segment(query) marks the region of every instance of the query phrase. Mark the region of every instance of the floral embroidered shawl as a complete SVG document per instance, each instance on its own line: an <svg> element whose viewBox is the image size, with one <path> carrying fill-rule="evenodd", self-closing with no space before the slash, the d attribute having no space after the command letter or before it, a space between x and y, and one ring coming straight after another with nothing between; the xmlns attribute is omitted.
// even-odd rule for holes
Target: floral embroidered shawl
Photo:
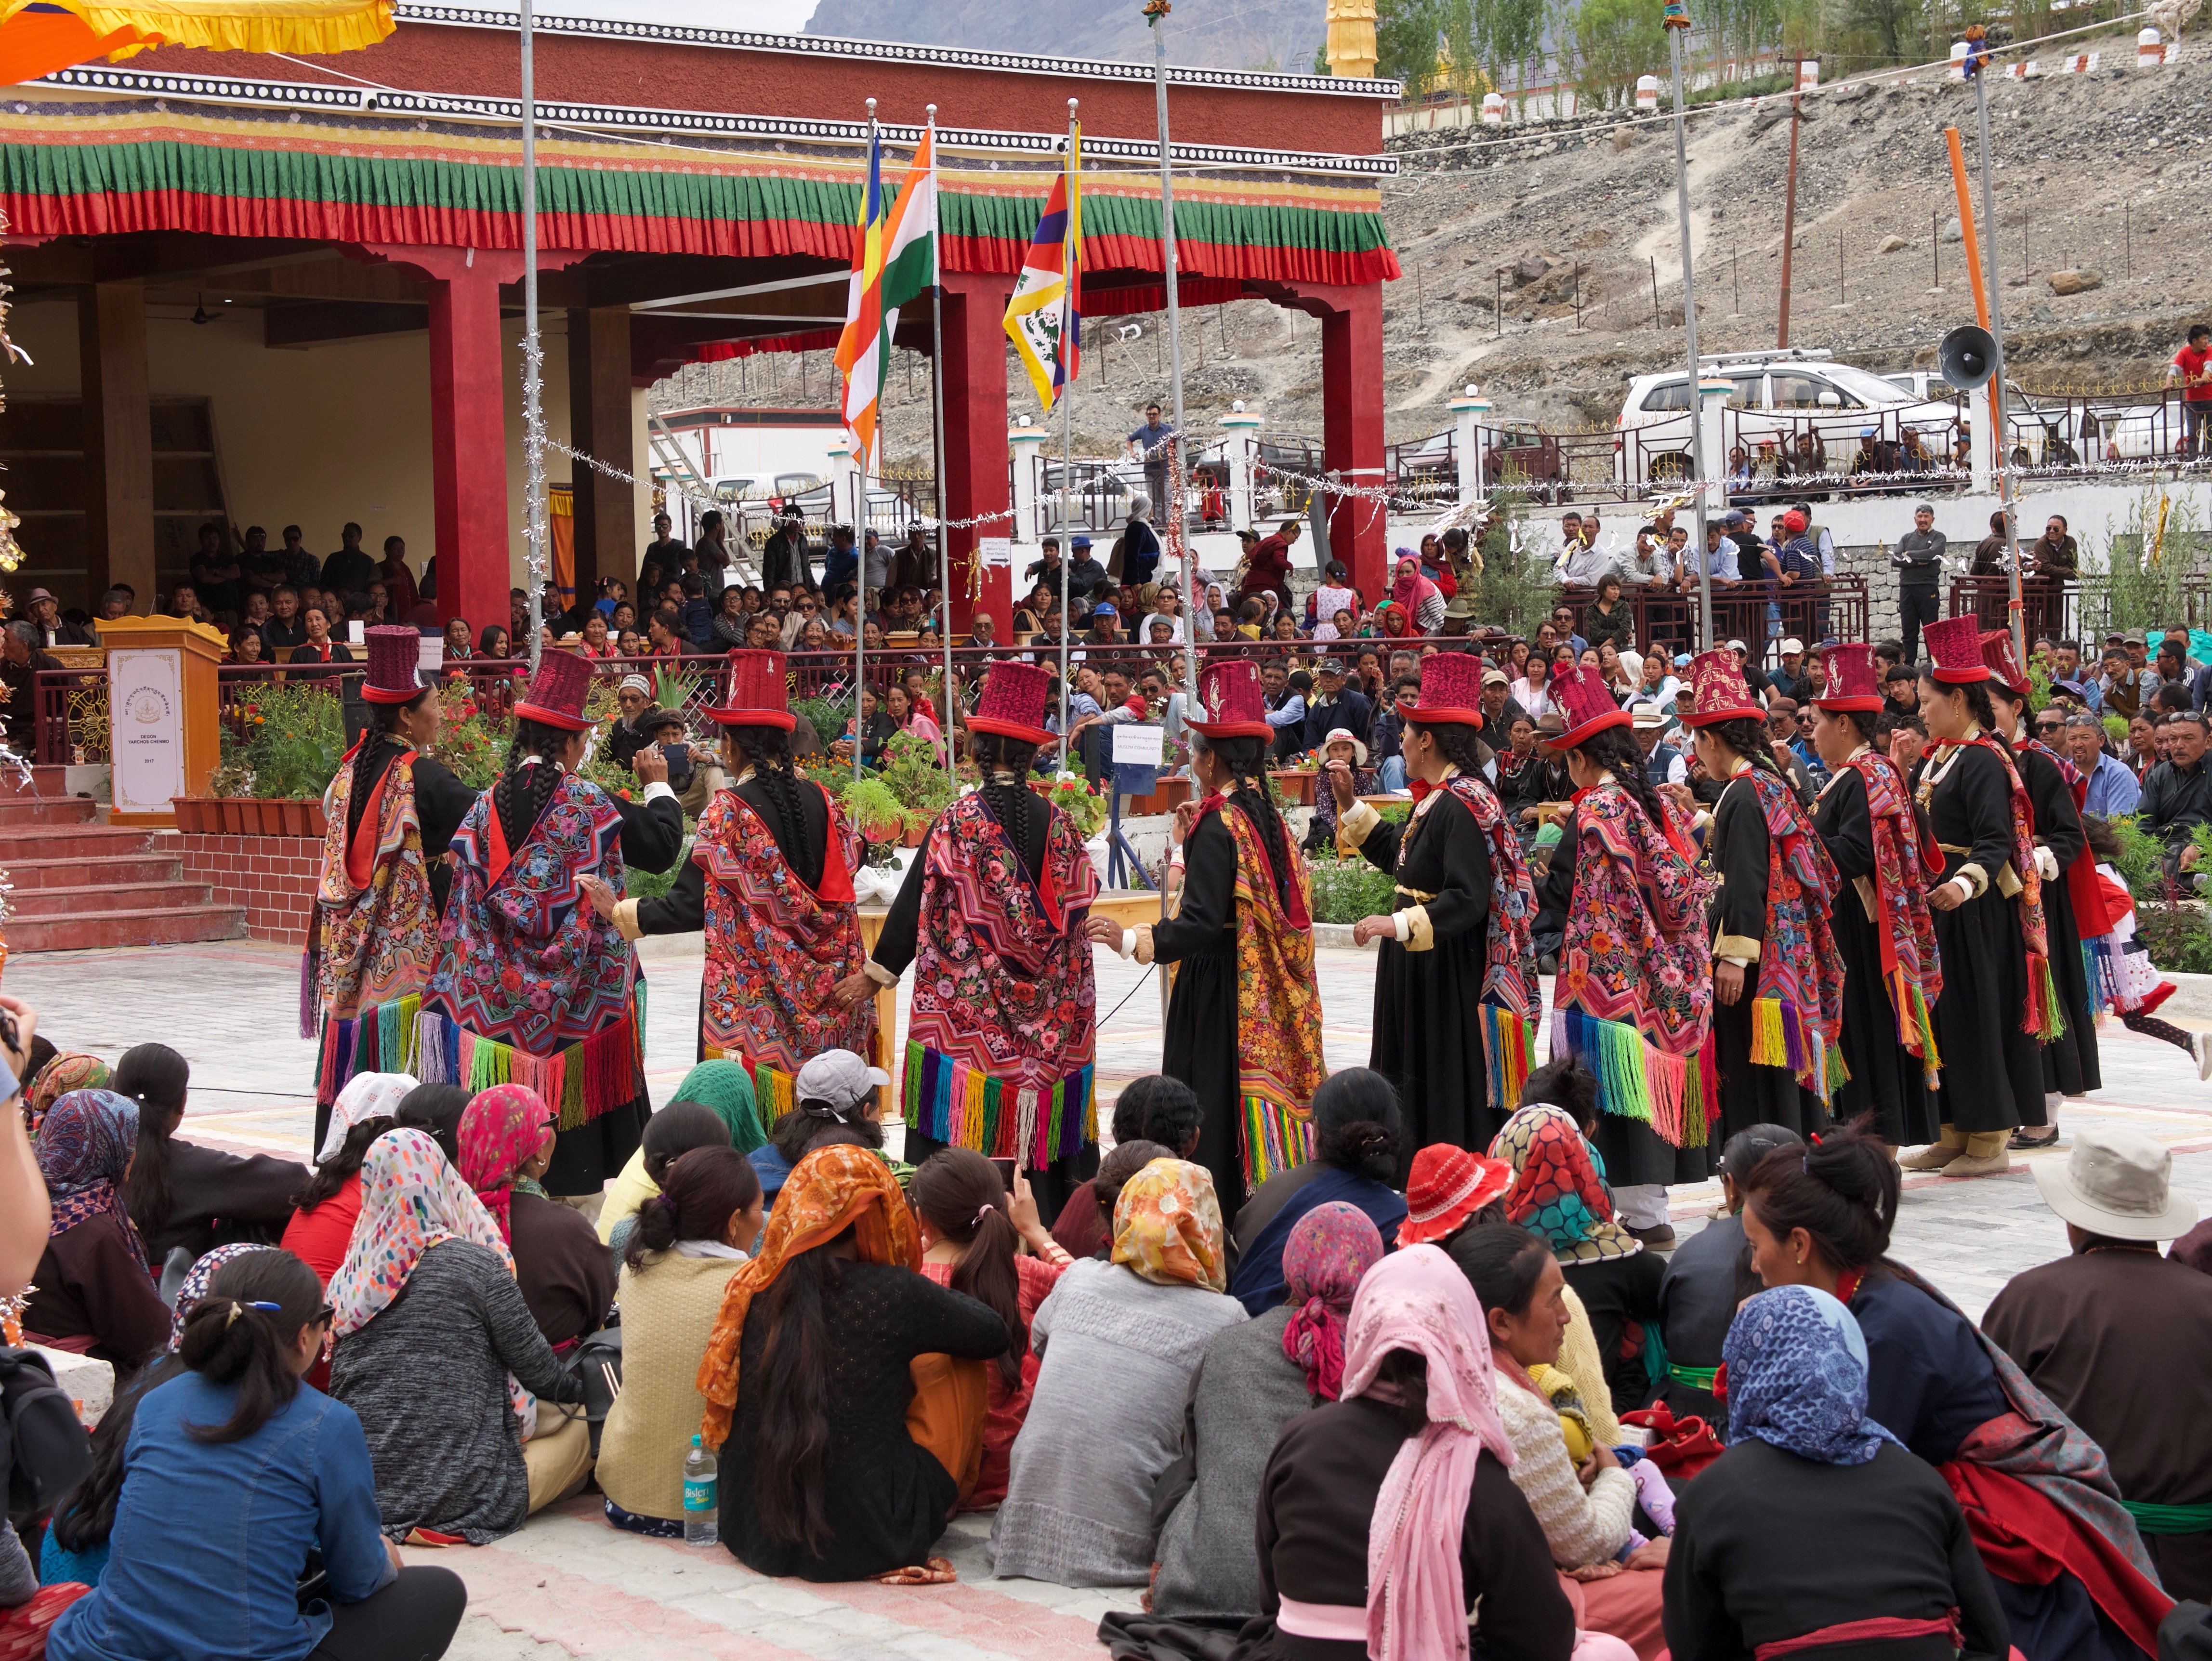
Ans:
<svg viewBox="0 0 2212 1661"><path fill-rule="evenodd" d="M786 861L768 824L734 790L718 793L698 821L691 858L706 874L706 972L702 1015L702 1039L708 1047L794 1075L809 1058L838 1048L866 1056L874 1055L875 1001L869 997L849 1012L840 1010L830 995L838 981L860 970L865 959L852 878L858 850L833 797L824 796L830 817L819 893L808 889Z"/></svg>
<svg viewBox="0 0 2212 1661"><path fill-rule="evenodd" d="M1019 853L980 792L947 807L927 836L908 1038L1008 1086L1045 1089L1091 1065L1095 1051L1096 996L1092 952L1082 924L1101 885L1085 849L1065 813L1051 808L1042 874L1033 882Z"/></svg>
<svg viewBox="0 0 2212 1661"><path fill-rule="evenodd" d="M1540 1013L1541 998L1533 940L1533 923L1538 910L1525 856L1494 792L1481 780L1462 774L1452 776L1443 787L1467 807L1488 842L1492 891L1484 995L1524 1018Z"/></svg>
<svg viewBox="0 0 2212 1661"><path fill-rule="evenodd" d="M1557 1001L1606 1020L1635 1025L1651 1044L1673 1056L1689 1056L1701 1050L1710 1034L1712 1001L1710 944L1705 925L1710 880L1685 851L1687 843L1670 807L1668 826L1654 826L1629 791L1616 782L1597 786L1577 803L1574 894L1566 923Z"/></svg>
<svg viewBox="0 0 2212 1661"><path fill-rule="evenodd" d="M1933 1074L1938 1062L1925 1013L1940 997L1943 978L1926 890L1941 868L1942 856L1930 837L1923 841L1905 783L1894 761L1870 749L1850 763L1863 781L1871 822L1876 932L1881 942L1881 965L1899 1021L1899 1042Z"/></svg>
<svg viewBox="0 0 2212 1661"><path fill-rule="evenodd" d="M438 965L438 918L421 845L420 820L414 792L411 750L396 756L372 789L356 833L348 835L356 746L349 752L325 794L326 830L321 877L317 892L321 934L317 995L324 1013L333 1019L351 1019L362 1008L420 995Z"/></svg>
<svg viewBox="0 0 2212 1661"><path fill-rule="evenodd" d="M441 937L450 948L425 995L424 1004L466 1031L539 1057L563 1049L629 1019L637 969L635 953L611 920L599 917L578 885L579 878L595 873L622 891L621 816L603 788L565 773L520 849L507 850L491 792L482 794L453 839L454 876Z"/></svg>
<svg viewBox="0 0 2212 1661"><path fill-rule="evenodd" d="M1303 1110L1326 1078L1321 1031L1321 1005L1314 965L1309 879L1296 850L1267 849L1248 814L1218 794L1199 804L1199 819L1218 811L1237 846L1235 887L1240 1092L1246 1098ZM1291 860L1287 909L1276 885L1273 861L1286 855Z"/></svg>
<svg viewBox="0 0 2212 1661"><path fill-rule="evenodd" d="M1792 791L1778 773L1753 766L1737 777L1754 790L1767 831L1768 866L1764 942L1759 962L1756 998L1778 1001L1814 1025L1832 1044L1841 1029L1844 969L1830 917L1840 884L1833 861Z"/></svg>

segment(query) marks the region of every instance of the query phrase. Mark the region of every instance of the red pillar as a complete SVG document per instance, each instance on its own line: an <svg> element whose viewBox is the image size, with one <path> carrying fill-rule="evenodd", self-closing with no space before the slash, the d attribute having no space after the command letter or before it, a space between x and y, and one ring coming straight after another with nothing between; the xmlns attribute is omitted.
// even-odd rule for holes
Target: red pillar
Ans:
<svg viewBox="0 0 2212 1661"><path fill-rule="evenodd" d="M956 521L992 513L1006 514L1012 506L1008 464L1008 393L1003 314L1014 283L1011 275L981 272L945 272L943 301L944 460L946 479L946 517ZM970 570L982 538L1011 538L1011 516L947 532L952 576L951 602L954 630L964 633L978 611L992 615L999 640L1006 640L1012 618L1012 570L1006 565L986 569L980 598L969 598Z"/></svg>
<svg viewBox="0 0 2212 1661"><path fill-rule="evenodd" d="M490 259L480 257L475 265L428 283L434 548L440 562L438 604L441 619L465 617L474 632L509 618L510 549L505 417L505 381L498 275Z"/></svg>
<svg viewBox="0 0 2212 1661"><path fill-rule="evenodd" d="M1385 485L1382 285L1343 286L1299 283L1269 290L1269 297L1320 319L1322 326L1323 384L1323 470L1352 486L1373 490ZM1380 499L1333 497L1328 523L1331 557L1345 564L1359 592L1373 599L1389 587L1389 554L1386 510Z"/></svg>

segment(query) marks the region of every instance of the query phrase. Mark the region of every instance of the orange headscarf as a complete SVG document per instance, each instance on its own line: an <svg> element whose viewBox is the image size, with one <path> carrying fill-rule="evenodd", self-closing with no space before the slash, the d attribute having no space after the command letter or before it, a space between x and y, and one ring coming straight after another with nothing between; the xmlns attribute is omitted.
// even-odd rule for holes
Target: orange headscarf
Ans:
<svg viewBox="0 0 2212 1661"><path fill-rule="evenodd" d="M882 1157L868 1148L842 1143L817 1149L798 1161L776 1199L759 1253L732 1275L695 1383L707 1402L700 1432L707 1447L719 1450L727 1437L739 1390L739 1347L752 1298L769 1287L792 1257L830 1241L853 1226L860 1261L911 1269L921 1260L917 1230L899 1185Z"/></svg>

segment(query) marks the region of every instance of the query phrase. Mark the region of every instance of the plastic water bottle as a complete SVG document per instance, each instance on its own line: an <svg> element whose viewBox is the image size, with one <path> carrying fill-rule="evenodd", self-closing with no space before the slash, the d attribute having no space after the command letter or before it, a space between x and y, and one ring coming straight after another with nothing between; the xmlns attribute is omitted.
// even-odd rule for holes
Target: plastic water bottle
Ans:
<svg viewBox="0 0 2212 1661"><path fill-rule="evenodd" d="M718 1462L715 1454L704 1449L700 1434L694 1433L684 1465L683 1501L685 1544L694 1547L710 1547L718 1543Z"/></svg>

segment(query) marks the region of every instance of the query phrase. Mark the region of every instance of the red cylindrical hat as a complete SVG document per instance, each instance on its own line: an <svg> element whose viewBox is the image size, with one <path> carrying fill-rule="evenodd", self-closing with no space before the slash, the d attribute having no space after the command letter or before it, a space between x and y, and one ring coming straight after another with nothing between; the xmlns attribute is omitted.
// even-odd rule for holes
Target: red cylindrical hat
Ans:
<svg viewBox="0 0 2212 1661"><path fill-rule="evenodd" d="M1481 727L1480 689L1483 660L1474 654L1438 651L1421 661L1421 681L1417 703L1401 699L1396 707L1401 716L1425 722L1464 724Z"/></svg>
<svg viewBox="0 0 2212 1661"><path fill-rule="evenodd" d="M729 652L724 672L721 705L703 709L704 717L723 726L772 726L788 732L795 727L796 717L788 711L785 654L776 650L735 649Z"/></svg>
<svg viewBox="0 0 2212 1661"><path fill-rule="evenodd" d="M1827 677L1823 695L1812 700L1816 707L1840 712L1878 713L1885 702L1878 678L1871 643L1847 642L1828 648L1822 656Z"/></svg>
<svg viewBox="0 0 2212 1661"><path fill-rule="evenodd" d="M1607 729L1632 726L1632 713L1620 705L1596 667L1577 665L1556 671L1550 684L1551 697L1559 710L1564 729L1557 738L1548 742L1554 751L1577 747Z"/></svg>
<svg viewBox="0 0 2212 1661"><path fill-rule="evenodd" d="M583 711L592 674L592 662L572 652L553 648L544 653L526 697L514 704L514 715L568 731L581 731L593 724Z"/></svg>
<svg viewBox="0 0 2212 1661"><path fill-rule="evenodd" d="M1738 718L1764 721L1766 712L1754 704L1747 682L1730 650L1719 648L1697 655L1691 666L1694 696L1692 710L1678 713L1686 726L1701 727Z"/></svg>
<svg viewBox="0 0 2212 1661"><path fill-rule="evenodd" d="M1042 666L1010 660L1000 660L991 664L981 689L976 712L967 719L969 728L1039 745L1048 742L1053 735L1042 726L1051 687L1051 674Z"/></svg>
<svg viewBox="0 0 2212 1661"><path fill-rule="evenodd" d="M1990 672L1982 653L1979 624L1973 616L1959 616L1924 625L1921 634L1932 666L1929 673L1937 683L1959 685L1988 680Z"/></svg>
<svg viewBox="0 0 2212 1661"><path fill-rule="evenodd" d="M364 630L368 672L361 694L367 702L398 705L410 702L422 690L418 676L420 634L412 627L379 624Z"/></svg>
<svg viewBox="0 0 2212 1661"><path fill-rule="evenodd" d="M1246 737L1272 739L1274 730L1267 722L1266 700L1258 668L1247 659L1236 659L1208 666L1200 681L1200 700L1206 719L1190 717L1186 723L1208 739Z"/></svg>
<svg viewBox="0 0 2212 1661"><path fill-rule="evenodd" d="M2030 681L2020 665L2013 649L2012 636L2008 630L1982 630L1979 638L1983 661L1990 672L1991 680L2004 684L2015 697L2025 699L2030 696L2032 689Z"/></svg>

